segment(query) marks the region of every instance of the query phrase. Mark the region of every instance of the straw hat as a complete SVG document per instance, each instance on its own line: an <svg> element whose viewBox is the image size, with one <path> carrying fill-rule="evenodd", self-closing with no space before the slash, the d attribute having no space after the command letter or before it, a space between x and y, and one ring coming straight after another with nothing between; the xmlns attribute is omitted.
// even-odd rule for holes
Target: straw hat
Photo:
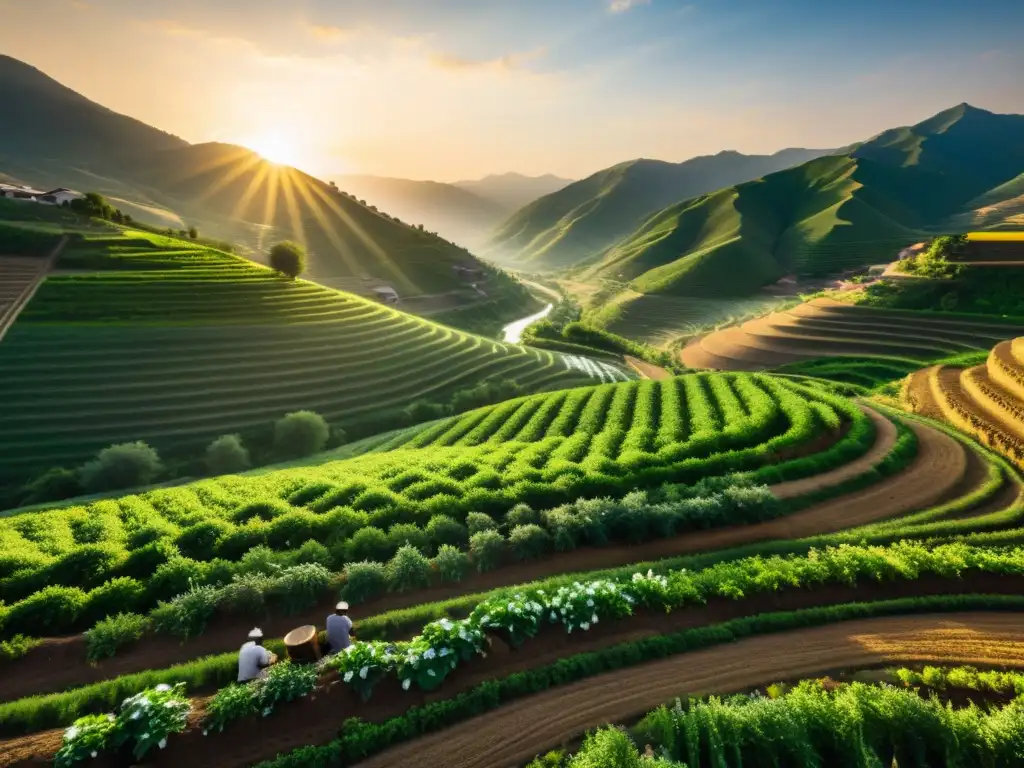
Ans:
<svg viewBox="0 0 1024 768"><path fill-rule="evenodd" d="M259 639L263 637L263 631L259 628L253 628L248 634L248 638L253 639Z"/></svg>
<svg viewBox="0 0 1024 768"><path fill-rule="evenodd" d="M342 611L346 611L349 609L349 605L346 601L341 601L336 604L336 610Z"/></svg>

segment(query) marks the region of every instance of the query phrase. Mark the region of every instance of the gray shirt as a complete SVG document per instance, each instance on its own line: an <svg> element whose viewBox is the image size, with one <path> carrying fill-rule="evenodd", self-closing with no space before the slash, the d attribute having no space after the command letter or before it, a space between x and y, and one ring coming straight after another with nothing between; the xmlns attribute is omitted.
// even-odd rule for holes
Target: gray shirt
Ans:
<svg viewBox="0 0 1024 768"><path fill-rule="evenodd" d="M350 635L353 624L349 617L336 614L331 614L326 619L326 626L327 644L329 652L336 653L345 649L351 644Z"/></svg>

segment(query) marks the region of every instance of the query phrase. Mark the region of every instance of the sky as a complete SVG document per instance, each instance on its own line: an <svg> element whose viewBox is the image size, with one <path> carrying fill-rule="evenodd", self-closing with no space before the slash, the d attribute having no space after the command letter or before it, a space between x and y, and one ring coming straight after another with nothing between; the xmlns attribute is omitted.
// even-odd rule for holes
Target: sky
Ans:
<svg viewBox="0 0 1024 768"><path fill-rule="evenodd" d="M1024 112L1024 2L1017 0L431 0L0 0L0 52L28 62L86 97L193 142L236 142L323 177L353 172L450 182L510 171L578 178L637 156L676 161L727 149L766 154L787 147L839 147L895 126L911 124L963 101L996 112Z"/></svg>

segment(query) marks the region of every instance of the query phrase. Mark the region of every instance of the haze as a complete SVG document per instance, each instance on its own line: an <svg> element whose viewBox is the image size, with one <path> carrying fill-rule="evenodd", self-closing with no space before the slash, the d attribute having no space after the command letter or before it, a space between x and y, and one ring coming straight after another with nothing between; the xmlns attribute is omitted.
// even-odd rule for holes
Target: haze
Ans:
<svg viewBox="0 0 1024 768"><path fill-rule="evenodd" d="M643 156L675 161L728 149L764 154L787 146L838 147L964 101L997 112L1017 111L1024 103L1024 54L1019 43L1024 21L1024 3L1007 0L933 3L922 0L866 0L857 3L741 0L714 3L671 0L519 0L510 3L473 0L306 0L296 2L201 0L0 0L0 52L25 60L95 101L196 142L216 140L245 144L272 159L318 174L361 173L452 181L508 171L578 178L625 159Z"/></svg>

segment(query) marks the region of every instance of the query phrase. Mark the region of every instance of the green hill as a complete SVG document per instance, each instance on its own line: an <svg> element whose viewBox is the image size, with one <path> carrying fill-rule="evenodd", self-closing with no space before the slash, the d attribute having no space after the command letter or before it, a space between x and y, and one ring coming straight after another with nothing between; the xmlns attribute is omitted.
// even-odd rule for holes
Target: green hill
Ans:
<svg viewBox="0 0 1024 768"><path fill-rule="evenodd" d="M161 450L194 457L215 436L234 433L265 438L270 424L286 412L310 408L353 434L377 432L396 425L400 410L420 397L443 403L453 392L489 380L512 380L531 391L630 378L617 367L580 358L496 342L470 335L304 280L291 281L242 258L186 242L129 230L122 234L84 234L61 255L58 274L47 278L0 345L0 487L16 485L50 467L76 464L109 444L144 439Z"/></svg>
<svg viewBox="0 0 1024 768"><path fill-rule="evenodd" d="M510 320L536 309L536 302L513 280L476 259L471 253L435 235L402 222L300 171L268 162L243 147L216 143L193 145L93 103L30 66L9 57L0 57L0 103L9 107L0 123L0 173L30 184L100 191L136 218L163 226L197 225L203 234L242 243L260 253L274 240L289 238L305 241L311 253L309 277L364 294L372 285L389 284L404 297L443 294L444 298L422 308L425 313L479 305ZM456 268L465 265L485 273L474 282L486 281L482 296ZM482 200L480 205L498 216L492 204Z"/></svg>
<svg viewBox="0 0 1024 768"><path fill-rule="evenodd" d="M1002 200L1019 193L1017 177L1024 168L1024 116L994 114L962 104L911 127L889 130L841 155L822 157L769 176L675 204L650 217L632 235L608 251L585 276L627 282L638 293L695 296L742 296L789 273L812 277L892 259L899 248L929 231L946 226L976 200Z"/></svg>
<svg viewBox="0 0 1024 768"><path fill-rule="evenodd" d="M650 214L678 201L761 176L825 154L826 150L787 149L770 156L747 156L730 150L711 156L697 157L679 164L645 159L629 161L604 170L535 201L514 214L495 234L487 253L535 271L562 268L593 259L617 241L631 232Z"/></svg>

